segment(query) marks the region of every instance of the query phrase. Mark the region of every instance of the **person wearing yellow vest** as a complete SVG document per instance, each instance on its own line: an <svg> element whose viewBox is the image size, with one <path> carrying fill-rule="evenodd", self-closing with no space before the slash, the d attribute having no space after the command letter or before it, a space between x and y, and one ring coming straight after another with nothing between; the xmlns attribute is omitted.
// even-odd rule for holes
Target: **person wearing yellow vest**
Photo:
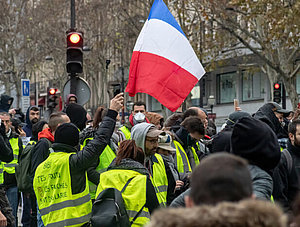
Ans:
<svg viewBox="0 0 300 227"><path fill-rule="evenodd" d="M9 162L10 163L4 162L3 161L4 171L4 183L3 183L5 187L7 196L13 210L13 213L16 220L17 220L18 197L18 192L17 183L15 175L15 168L18 164L18 158L20 153L21 155L23 148L22 140L12 131L11 126L11 119L9 113L5 112L1 112L0 114L0 118L5 126L6 134L8 138L13 151L13 155L14 157L13 161Z"/></svg>
<svg viewBox="0 0 300 227"><path fill-rule="evenodd" d="M145 122L149 123L149 121L146 117L145 115L146 113L146 105L144 102L138 101L133 104L132 111L129 117L129 121L127 122L121 127L119 129L120 132L123 133L126 139L127 140L131 139L131 130L133 126L140 123Z"/></svg>
<svg viewBox="0 0 300 227"><path fill-rule="evenodd" d="M121 93L111 100L110 107L99 128L95 135L95 139L91 141L80 151L78 151L79 145L79 129L72 123L66 123L61 125L56 129L54 137L54 142L52 146L53 151L45 161L40 164L36 170L33 182L34 191L37 198L38 207L45 227L56 226L88 226L91 213L92 205L89 193L87 175L87 170L101 154L107 145L114 130L116 117L123 104L123 95Z"/></svg>
<svg viewBox="0 0 300 227"><path fill-rule="evenodd" d="M154 186L155 187L158 200L161 206L165 206L170 203L173 198L176 183L173 175L168 164L163 159L161 155L156 153L158 146L158 136L164 132L155 128L154 124L144 123L139 123L132 128L131 137L135 140L138 147L142 148L146 156L145 161L145 165L149 172Z"/></svg>
<svg viewBox="0 0 300 227"><path fill-rule="evenodd" d="M190 116L185 118L183 122L179 125L173 126L172 129L175 138L173 143L176 149L175 162L177 168L180 174L182 180L188 176L191 172L200 162L200 152L198 149L197 143L205 134L205 129L203 124L201 120L196 116Z"/></svg>
<svg viewBox="0 0 300 227"><path fill-rule="evenodd" d="M10 145L7 137L5 131L5 126L2 122L2 120L0 120L0 205L0 223L2 223L4 227L5 226L14 226L14 217L8 200L5 192L5 188L3 184L4 180L4 169L3 162L11 162L13 159L13 152Z"/></svg>
<svg viewBox="0 0 300 227"><path fill-rule="evenodd" d="M176 149L172 147L172 141L173 143L172 137L169 133L171 132L166 132L166 134L164 135L159 135L159 137L158 148L157 153L161 155L164 161L167 162L173 175L176 182L175 192L174 197L177 197L182 191L186 190L185 185L185 183L181 180L180 179L180 175L176 167L175 162L173 156L175 155L176 151Z"/></svg>
<svg viewBox="0 0 300 227"><path fill-rule="evenodd" d="M106 172L100 174L99 184L97 188L96 197L104 190L108 188L115 188L121 191L125 184L132 178L132 179L122 194L125 204L126 210L133 227L144 226L150 219L150 215L155 209L159 207L159 203L157 199L155 189L150 179L149 173L144 166L144 162L145 156L143 151L141 148L137 147L134 140L121 141L117 157L108 168Z"/></svg>

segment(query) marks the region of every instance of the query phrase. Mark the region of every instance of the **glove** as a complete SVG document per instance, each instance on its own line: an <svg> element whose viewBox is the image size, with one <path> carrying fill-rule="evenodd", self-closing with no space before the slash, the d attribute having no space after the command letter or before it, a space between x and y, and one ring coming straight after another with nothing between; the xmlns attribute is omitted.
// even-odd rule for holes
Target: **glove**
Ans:
<svg viewBox="0 0 300 227"><path fill-rule="evenodd" d="M0 128L0 134L4 137L2 138L6 138L6 133L5 126L2 122Z"/></svg>

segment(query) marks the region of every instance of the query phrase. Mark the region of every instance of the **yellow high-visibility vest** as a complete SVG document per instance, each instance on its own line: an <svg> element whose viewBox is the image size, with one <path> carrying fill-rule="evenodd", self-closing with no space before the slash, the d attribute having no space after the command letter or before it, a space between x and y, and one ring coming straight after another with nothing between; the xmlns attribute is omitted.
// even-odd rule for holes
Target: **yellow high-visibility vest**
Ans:
<svg viewBox="0 0 300 227"><path fill-rule="evenodd" d="M15 168L18 164L19 149L18 138L10 138L9 141L13 151L13 155L14 157L13 161L9 162L10 163L3 162L4 168L4 172L6 172L10 174L14 174L15 172Z"/></svg>
<svg viewBox="0 0 300 227"><path fill-rule="evenodd" d="M33 185L38 204L39 210L41 214L43 222L46 227L71 226L81 226L84 224L89 222L91 214L92 205L89 193L87 174L86 177L86 183L84 191L77 194L72 194L69 160L69 156L76 153L52 152L46 160L39 165L36 171L34 178Z"/></svg>
<svg viewBox="0 0 300 227"><path fill-rule="evenodd" d="M108 188L115 188L121 191L129 179L133 178L128 185L122 195L129 218L129 222L134 218L141 209L143 210L132 224L133 227L143 226L150 221L150 216L149 209L145 207L143 209L141 208L145 205L146 201L146 188L147 176L132 170L118 169L113 169L108 171L101 174L100 177L100 182L97 189L96 196L98 196L102 191Z"/></svg>

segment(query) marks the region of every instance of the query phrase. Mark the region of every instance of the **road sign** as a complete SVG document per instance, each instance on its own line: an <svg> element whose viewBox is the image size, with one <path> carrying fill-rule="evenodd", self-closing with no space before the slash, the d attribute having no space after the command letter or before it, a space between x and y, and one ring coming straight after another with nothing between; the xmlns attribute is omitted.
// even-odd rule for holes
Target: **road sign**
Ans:
<svg viewBox="0 0 300 227"><path fill-rule="evenodd" d="M21 90L22 99L21 97L22 103L22 112L25 113L26 113L26 112L30 105L30 80L28 79L21 79L21 88L22 92Z"/></svg>
<svg viewBox="0 0 300 227"><path fill-rule="evenodd" d="M29 98L30 92L30 80L28 79L23 79L21 80L22 88L22 96L28 96Z"/></svg>
<svg viewBox="0 0 300 227"><path fill-rule="evenodd" d="M75 94L77 97L77 103L81 105L82 105L86 104L89 100L91 96L91 91L90 87L86 81L84 79L80 77L76 77L76 89ZM63 91L63 96L65 103L67 99L67 96L71 93L70 91L71 79L69 79L64 86Z"/></svg>

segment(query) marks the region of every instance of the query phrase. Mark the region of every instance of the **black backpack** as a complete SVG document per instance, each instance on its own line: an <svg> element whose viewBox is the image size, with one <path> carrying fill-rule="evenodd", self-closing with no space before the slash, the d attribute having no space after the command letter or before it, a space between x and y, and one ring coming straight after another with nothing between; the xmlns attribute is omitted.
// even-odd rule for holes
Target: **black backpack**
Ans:
<svg viewBox="0 0 300 227"><path fill-rule="evenodd" d="M126 183L121 191L120 191L115 188L108 188L102 191L98 196L93 204L92 210L91 221L91 226L96 227L130 227L135 220L139 215L144 207L144 205L141 209L133 219L130 223L129 218L126 210L124 201L122 195L126 188L133 178L130 178Z"/></svg>
<svg viewBox="0 0 300 227"><path fill-rule="evenodd" d="M36 142L31 143L28 143L22 152L19 156L18 164L15 168L15 173L17 184L18 190L22 192L30 193L34 193L33 188L33 184L32 180L34 175L35 174L31 172L31 160L33 151L35 148ZM45 139L48 143L49 147L50 150L52 145L49 140L45 138Z"/></svg>
<svg viewBox="0 0 300 227"><path fill-rule="evenodd" d="M33 192L33 188L31 180L31 175L32 177L31 170L31 162L32 150L36 143L36 142L31 143L28 143L24 149L19 157L18 165L15 168L15 174L17 182L18 190L22 192Z"/></svg>

